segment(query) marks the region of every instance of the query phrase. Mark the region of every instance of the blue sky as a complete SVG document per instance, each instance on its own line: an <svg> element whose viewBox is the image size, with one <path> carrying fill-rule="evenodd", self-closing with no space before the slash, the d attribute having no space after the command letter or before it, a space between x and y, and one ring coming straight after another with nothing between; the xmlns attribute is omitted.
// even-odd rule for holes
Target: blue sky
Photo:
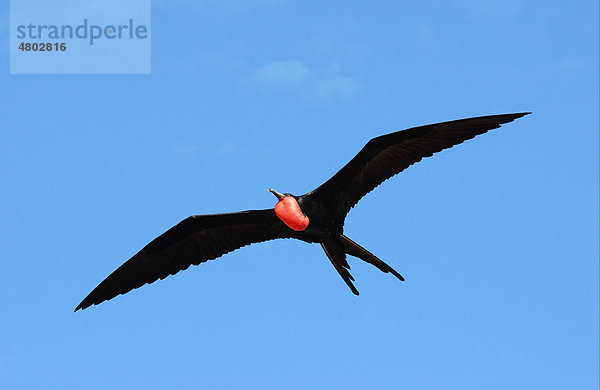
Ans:
<svg viewBox="0 0 600 390"><path fill-rule="evenodd" d="M381 388L598 389L598 212L598 1L426 1L318 2L217 0L152 2L152 75L9 75L8 36L1 41L6 58L0 64L2 132L0 210L4 268L0 297L4 315L0 324L0 387L34 389L229 388L348 389ZM332 175L372 137L408 127L471 116L532 110L534 114L413 166L363 199L347 218L346 234L385 260L406 277L405 284L357 260L350 260L360 297L353 297L317 245L282 240L248 247L87 310L73 314L73 309L94 286L146 243L188 215L274 207L269 187L302 195ZM4 7L1 24L8 31L8 6Z"/></svg>

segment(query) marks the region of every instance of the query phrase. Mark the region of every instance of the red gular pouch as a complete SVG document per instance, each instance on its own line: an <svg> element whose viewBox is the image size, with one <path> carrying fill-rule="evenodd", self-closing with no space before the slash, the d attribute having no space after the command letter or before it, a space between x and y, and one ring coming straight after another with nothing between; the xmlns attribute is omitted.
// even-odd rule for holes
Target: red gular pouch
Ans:
<svg viewBox="0 0 600 390"><path fill-rule="evenodd" d="M302 211L296 199L292 196L286 196L278 202L275 207L275 212L279 219L281 219L287 226L296 231L303 231L309 226L309 219Z"/></svg>

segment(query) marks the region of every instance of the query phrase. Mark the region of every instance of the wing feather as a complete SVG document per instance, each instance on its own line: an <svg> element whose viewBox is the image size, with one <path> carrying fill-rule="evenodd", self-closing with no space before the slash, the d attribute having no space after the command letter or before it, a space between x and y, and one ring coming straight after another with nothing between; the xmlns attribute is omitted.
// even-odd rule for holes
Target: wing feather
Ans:
<svg viewBox="0 0 600 390"><path fill-rule="evenodd" d="M103 302L157 280L162 279L186 269L191 265L196 265L214 259L239 248L254 243L280 238L292 237L293 232L282 223L276 216L273 209L247 211L236 213L192 216L180 222L152 241L99 284L77 307L75 311Z"/></svg>
<svg viewBox="0 0 600 390"><path fill-rule="evenodd" d="M493 115L457 120L412 128L377 137L370 140L354 158L325 183L305 196L334 205L338 216L343 219L350 209L364 196L383 182L424 158L473 138L478 135L499 127L503 124L510 122L530 113L516 113L514 114Z"/></svg>

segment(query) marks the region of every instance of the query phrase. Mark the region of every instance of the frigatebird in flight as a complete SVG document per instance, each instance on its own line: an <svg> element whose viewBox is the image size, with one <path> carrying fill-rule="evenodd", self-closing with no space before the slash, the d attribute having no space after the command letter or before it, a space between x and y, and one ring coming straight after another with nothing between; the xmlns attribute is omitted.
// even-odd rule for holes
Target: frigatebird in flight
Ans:
<svg viewBox="0 0 600 390"><path fill-rule="evenodd" d="M281 238L294 238L310 243L319 243L334 267L354 294L360 294L354 285L346 255L354 256L376 267L384 273L391 273L403 282L403 277L390 266L343 234L344 221L348 212L364 196L383 182L424 158L521 117L530 113L515 113L470 118L422 126L392 133L371 139L355 157L326 182L314 190L304 195L298 196L269 189L279 200L273 209L255 210L224 214L196 215L185 219L156 238L106 278L76 307L75 311L97 304L186 269L191 265L198 265L250 244Z"/></svg>

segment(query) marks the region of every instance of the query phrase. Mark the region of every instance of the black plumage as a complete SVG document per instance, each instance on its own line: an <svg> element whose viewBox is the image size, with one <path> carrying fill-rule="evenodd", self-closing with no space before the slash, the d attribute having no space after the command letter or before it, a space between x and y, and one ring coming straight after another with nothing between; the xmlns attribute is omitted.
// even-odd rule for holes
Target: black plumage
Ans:
<svg viewBox="0 0 600 390"><path fill-rule="evenodd" d="M75 311L103 302L142 286L176 273L250 244L280 238L294 238L310 243L320 243L330 261L354 294L359 295L350 274L346 254L359 258L375 266L383 272L390 272L401 280L405 280L394 269L371 253L343 235L344 220L348 212L364 196L384 181L424 158L528 114L523 113L476 117L417 127L384 135L371 139L355 157L326 182L313 191L301 196L292 196L310 222L306 228L300 231L292 230L278 216L273 209L247 211L235 213L192 216L182 221L151 242L106 278L76 307ZM273 191L281 200L283 196Z"/></svg>

